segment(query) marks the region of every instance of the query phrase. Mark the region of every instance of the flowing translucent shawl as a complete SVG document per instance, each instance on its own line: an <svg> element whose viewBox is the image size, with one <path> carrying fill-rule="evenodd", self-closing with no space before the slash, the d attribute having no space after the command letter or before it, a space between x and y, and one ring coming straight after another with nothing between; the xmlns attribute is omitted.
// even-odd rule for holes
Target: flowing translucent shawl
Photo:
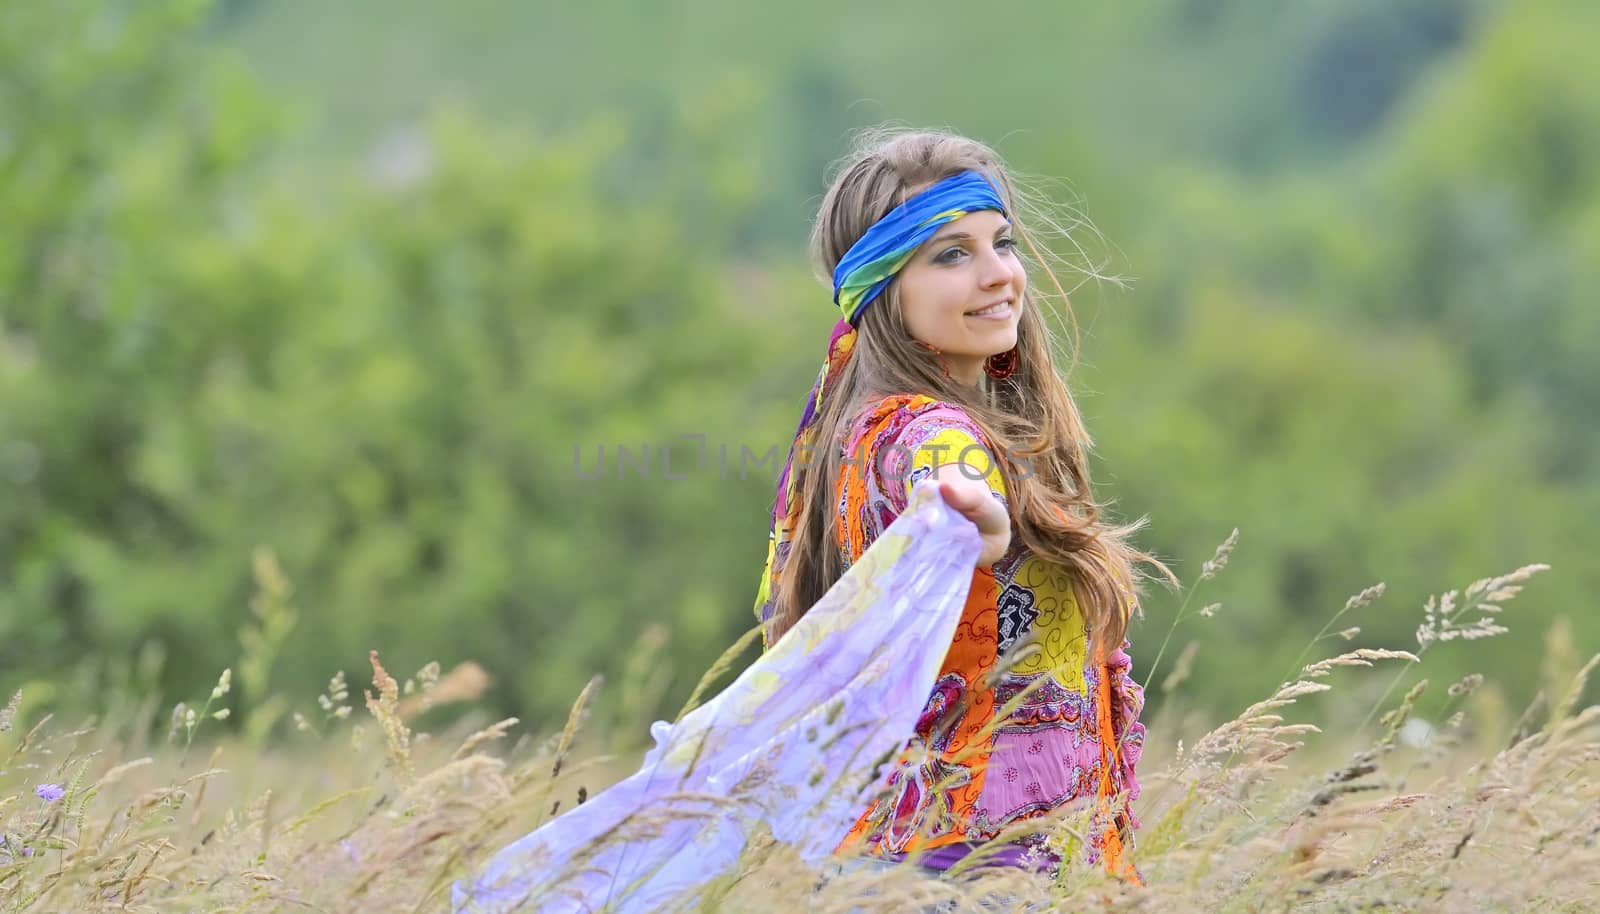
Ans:
<svg viewBox="0 0 1600 914"><path fill-rule="evenodd" d="M934 482L918 483L905 510L806 615L720 694L673 725L659 721L650 728L656 742L638 772L499 851L475 878L454 885L454 911L641 912L690 901L706 882L731 870L758 825L796 848L807 864L819 864L833 852L881 779L879 769L902 749L927 701L961 616L981 542L975 526L945 504Z"/></svg>

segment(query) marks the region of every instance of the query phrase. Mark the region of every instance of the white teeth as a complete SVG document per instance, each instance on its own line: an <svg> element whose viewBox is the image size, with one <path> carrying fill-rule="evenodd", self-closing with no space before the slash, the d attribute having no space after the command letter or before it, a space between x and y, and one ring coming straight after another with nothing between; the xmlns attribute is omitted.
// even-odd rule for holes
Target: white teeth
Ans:
<svg viewBox="0 0 1600 914"><path fill-rule="evenodd" d="M968 316L981 316L999 313L1010 308L1010 303L1002 303L974 312L968 312Z"/></svg>

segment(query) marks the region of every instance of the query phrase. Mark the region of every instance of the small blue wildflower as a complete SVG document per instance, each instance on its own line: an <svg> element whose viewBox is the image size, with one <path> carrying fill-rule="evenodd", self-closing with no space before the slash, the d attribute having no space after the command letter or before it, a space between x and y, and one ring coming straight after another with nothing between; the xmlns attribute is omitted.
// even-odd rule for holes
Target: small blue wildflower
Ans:
<svg viewBox="0 0 1600 914"><path fill-rule="evenodd" d="M64 796L65 792L61 786L53 784L40 784L35 789L35 794L41 799L47 802L52 803L59 800Z"/></svg>

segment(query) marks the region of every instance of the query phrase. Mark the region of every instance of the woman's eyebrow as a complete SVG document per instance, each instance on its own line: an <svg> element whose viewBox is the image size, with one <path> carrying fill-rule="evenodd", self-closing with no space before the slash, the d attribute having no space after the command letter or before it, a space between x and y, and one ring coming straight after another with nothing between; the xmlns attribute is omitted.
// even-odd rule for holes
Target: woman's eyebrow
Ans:
<svg viewBox="0 0 1600 914"><path fill-rule="evenodd" d="M929 243L953 240L970 240L974 237L971 234L957 231L937 236L931 239ZM1005 221L994 233L995 237L998 237L1011 228L1011 223Z"/></svg>

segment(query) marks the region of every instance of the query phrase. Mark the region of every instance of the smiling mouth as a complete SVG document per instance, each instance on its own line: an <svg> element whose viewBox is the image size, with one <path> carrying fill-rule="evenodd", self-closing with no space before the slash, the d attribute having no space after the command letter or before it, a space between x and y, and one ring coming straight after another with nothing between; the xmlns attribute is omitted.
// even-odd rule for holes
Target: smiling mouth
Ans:
<svg viewBox="0 0 1600 914"><path fill-rule="evenodd" d="M979 310L966 312L964 316L970 317L997 318L1009 317L1012 311L1012 302L1008 300Z"/></svg>

